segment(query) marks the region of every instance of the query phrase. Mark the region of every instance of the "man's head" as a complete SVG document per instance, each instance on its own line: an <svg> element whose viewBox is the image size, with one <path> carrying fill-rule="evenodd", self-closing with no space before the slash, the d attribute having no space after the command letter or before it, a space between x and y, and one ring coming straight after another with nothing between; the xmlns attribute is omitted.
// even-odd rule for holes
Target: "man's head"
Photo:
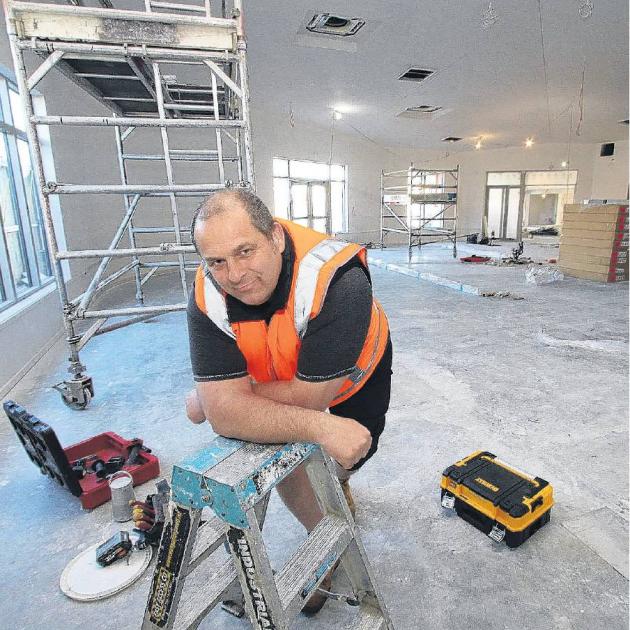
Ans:
<svg viewBox="0 0 630 630"><path fill-rule="evenodd" d="M269 211L262 201L254 194L243 190L223 190L207 197L196 212L192 225L192 239L200 255L206 262L214 279L224 291L248 305L258 305L268 300L276 287L282 266L282 255L285 245L284 231L280 224L274 221Z"/></svg>

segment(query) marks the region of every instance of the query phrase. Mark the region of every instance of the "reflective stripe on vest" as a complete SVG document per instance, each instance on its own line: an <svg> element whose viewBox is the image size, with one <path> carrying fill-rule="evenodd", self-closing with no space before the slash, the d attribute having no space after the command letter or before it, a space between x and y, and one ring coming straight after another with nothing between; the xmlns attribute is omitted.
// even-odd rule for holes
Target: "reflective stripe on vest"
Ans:
<svg viewBox="0 0 630 630"><path fill-rule="evenodd" d="M295 288L294 311L294 319L295 329L301 340L306 332L311 313L320 272L323 266L337 254L350 245L342 241L327 239L322 241L309 251L299 264Z"/></svg>
<svg viewBox="0 0 630 630"><path fill-rule="evenodd" d="M380 338L382 333L381 328L381 318L380 320L381 310L380 306L377 301L373 301L373 309L377 310L378 318L378 327L376 333L376 337L373 344L373 350L367 366L363 370L356 364L353 371L346 378L351 382L350 386L338 392L334 399L331 401L330 406L337 404L342 400L347 398L357 389L363 385L364 377L371 372L377 358L380 360L381 357L377 357L378 353Z"/></svg>
<svg viewBox="0 0 630 630"><path fill-rule="evenodd" d="M204 287L205 307L207 315L219 329L233 339L237 338L229 322L227 311L226 302L222 294L217 288L210 277L210 272L204 263Z"/></svg>

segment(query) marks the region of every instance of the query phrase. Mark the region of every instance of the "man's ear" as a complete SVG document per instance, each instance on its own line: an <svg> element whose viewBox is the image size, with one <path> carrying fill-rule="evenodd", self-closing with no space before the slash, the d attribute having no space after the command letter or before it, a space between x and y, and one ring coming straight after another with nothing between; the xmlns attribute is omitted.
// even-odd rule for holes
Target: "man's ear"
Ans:
<svg viewBox="0 0 630 630"><path fill-rule="evenodd" d="M274 245L279 252L283 254L285 247L285 233L283 228L278 222L274 222L271 235Z"/></svg>

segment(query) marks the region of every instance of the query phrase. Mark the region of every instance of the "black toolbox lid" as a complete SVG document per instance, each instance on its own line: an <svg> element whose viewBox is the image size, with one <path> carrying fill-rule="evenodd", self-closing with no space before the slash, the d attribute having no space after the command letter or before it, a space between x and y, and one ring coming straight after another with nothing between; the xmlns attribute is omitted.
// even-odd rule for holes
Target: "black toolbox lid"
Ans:
<svg viewBox="0 0 630 630"><path fill-rule="evenodd" d="M42 474L48 475L60 484L68 489L73 495L79 497L82 493L82 489L68 461L66 454L61 446L53 429L47 424L30 414L18 404L9 400L2 405L11 424L30 459L39 467Z"/></svg>
<svg viewBox="0 0 630 630"><path fill-rule="evenodd" d="M534 496L547 486L548 482L538 477L532 480L507 469L494 461L496 456L488 452L481 452L462 465L452 465L445 470L443 475L452 479L503 510L514 518L522 517L530 511L523 503L523 498L530 498Z"/></svg>

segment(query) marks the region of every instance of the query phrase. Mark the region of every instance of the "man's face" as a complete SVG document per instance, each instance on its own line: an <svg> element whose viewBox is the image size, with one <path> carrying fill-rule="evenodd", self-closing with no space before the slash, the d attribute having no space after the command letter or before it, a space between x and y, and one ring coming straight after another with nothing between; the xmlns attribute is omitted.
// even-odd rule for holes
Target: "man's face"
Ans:
<svg viewBox="0 0 630 630"><path fill-rule="evenodd" d="M259 305L268 300L276 287L282 266L282 255L285 245L283 228L276 222L270 239L254 227L246 211L239 206L197 223L195 233L197 246L201 255L206 261L214 279L224 291L247 305Z"/></svg>

